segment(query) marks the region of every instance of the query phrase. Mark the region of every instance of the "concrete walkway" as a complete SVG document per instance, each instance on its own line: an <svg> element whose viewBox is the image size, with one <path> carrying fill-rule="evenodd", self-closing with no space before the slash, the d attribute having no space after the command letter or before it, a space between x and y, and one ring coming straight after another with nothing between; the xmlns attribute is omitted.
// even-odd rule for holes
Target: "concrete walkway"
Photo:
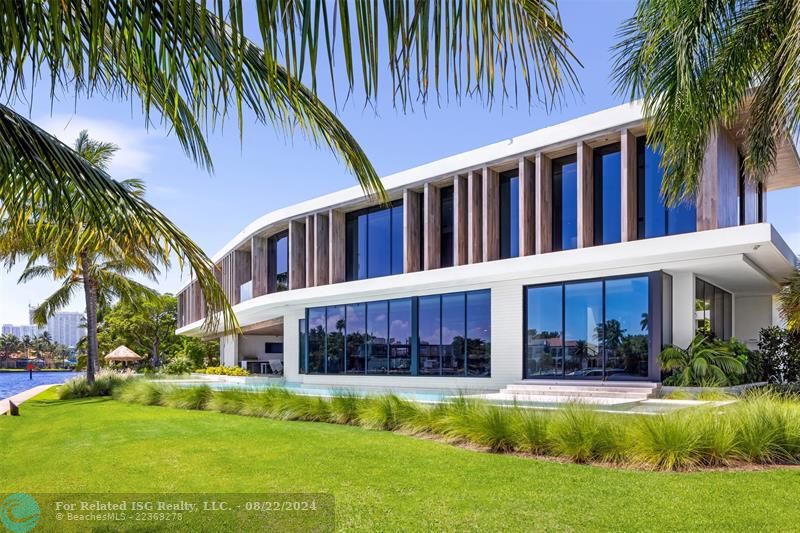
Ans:
<svg viewBox="0 0 800 533"><path fill-rule="evenodd" d="M0 415L3 415L7 413L9 409L9 400L18 406L25 401L37 395L58 384L44 384L32 388L5 399L0 400Z"/></svg>

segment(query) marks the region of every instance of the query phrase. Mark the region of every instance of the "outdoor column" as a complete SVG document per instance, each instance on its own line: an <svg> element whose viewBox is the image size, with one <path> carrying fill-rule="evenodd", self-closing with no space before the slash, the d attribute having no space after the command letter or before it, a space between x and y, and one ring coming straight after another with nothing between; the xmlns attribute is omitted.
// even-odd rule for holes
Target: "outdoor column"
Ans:
<svg viewBox="0 0 800 533"><path fill-rule="evenodd" d="M294 289L305 288L305 224L298 220L294 220L289 223L289 288Z"/></svg>
<svg viewBox="0 0 800 533"><path fill-rule="evenodd" d="M260 236L255 236L251 238L252 284L253 298L267 294L268 290L267 274L268 252L268 239Z"/></svg>
<svg viewBox="0 0 800 533"><path fill-rule="evenodd" d="M483 201L482 210L483 232L482 238L483 244L483 261L491 261L499 259L500 255L499 214L499 174L494 170L487 167L483 167L482 192L482 197Z"/></svg>
<svg viewBox="0 0 800 533"><path fill-rule="evenodd" d="M467 200L468 222L468 261L470 264L483 262L482 229L482 176L480 171L470 171L467 176L468 202Z"/></svg>
<svg viewBox="0 0 800 533"><path fill-rule="evenodd" d="M468 202L467 179L463 176L454 176L454 229L454 266L467 264L468 260L468 212L467 208Z"/></svg>
<svg viewBox="0 0 800 533"><path fill-rule="evenodd" d="M345 228L346 222L344 213L333 209L329 210L329 246L328 250L329 264L329 283L337 283L345 281L345 249L346 245Z"/></svg>
<svg viewBox="0 0 800 533"><path fill-rule="evenodd" d="M621 134L620 144L621 150L621 238L623 242L632 241L638 239L638 228L637 221L638 217L637 174L637 143L635 135L629 129L623 129Z"/></svg>
<svg viewBox="0 0 800 533"><path fill-rule="evenodd" d="M519 161L518 177L519 183L519 251L520 256L534 255L535 251L535 230L536 226L535 221L535 166L533 162L523 156Z"/></svg>
<svg viewBox="0 0 800 533"><path fill-rule="evenodd" d="M314 250L314 255L315 271L314 269L315 280L314 284L317 286L329 284L329 228L328 215L321 213L316 213L314 217L315 243Z"/></svg>
<svg viewBox="0 0 800 533"><path fill-rule="evenodd" d="M415 272L421 270L420 257L420 251L422 235L421 220L422 216L421 212L422 206L421 196L419 193L409 189L404 189L404 199L403 203L404 213L404 273Z"/></svg>
<svg viewBox="0 0 800 533"><path fill-rule="evenodd" d="M305 221L305 267L306 287L314 287L316 278L315 273L315 245L316 241L315 222L314 215L307 215Z"/></svg>
<svg viewBox="0 0 800 533"><path fill-rule="evenodd" d="M592 247L594 243L594 191L593 168L593 150L586 142L578 142L577 149L577 219L578 227L577 244L578 248Z"/></svg>
<svg viewBox="0 0 800 533"><path fill-rule="evenodd" d="M441 247L440 194L439 188L429 182L424 185L424 232L425 236L424 243L424 270L428 270L435 269L440 267Z"/></svg>
<svg viewBox="0 0 800 533"><path fill-rule="evenodd" d="M220 355L220 364L223 366L238 366L238 335L234 334L221 337L219 345Z"/></svg>
<svg viewBox="0 0 800 533"><path fill-rule="evenodd" d="M672 274L672 283L673 293L672 297L673 315L673 344L682 347L686 347L692 341L695 331L695 301L696 297L695 278L693 272L676 272Z"/></svg>
<svg viewBox="0 0 800 533"><path fill-rule="evenodd" d="M552 164L550 159L542 153L537 153L535 169L536 175L536 198L535 202L537 207L536 220L536 254L548 253L552 251Z"/></svg>

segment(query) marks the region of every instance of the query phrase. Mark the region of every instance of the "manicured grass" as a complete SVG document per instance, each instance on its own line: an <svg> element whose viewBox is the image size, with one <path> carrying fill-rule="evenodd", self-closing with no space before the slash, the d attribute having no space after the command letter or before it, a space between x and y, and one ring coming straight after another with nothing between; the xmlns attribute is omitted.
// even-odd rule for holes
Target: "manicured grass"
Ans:
<svg viewBox="0 0 800 533"><path fill-rule="evenodd" d="M22 405L22 417L0 417L0 492L329 492L336 497L337 529L385 530L792 530L800 520L796 497L800 492L800 470L788 468L754 471L672 473L636 471L550 462L522 457L477 452L393 433L349 426L294 421L287 422L206 412L127 404L105 398L58 401L52 390Z"/></svg>

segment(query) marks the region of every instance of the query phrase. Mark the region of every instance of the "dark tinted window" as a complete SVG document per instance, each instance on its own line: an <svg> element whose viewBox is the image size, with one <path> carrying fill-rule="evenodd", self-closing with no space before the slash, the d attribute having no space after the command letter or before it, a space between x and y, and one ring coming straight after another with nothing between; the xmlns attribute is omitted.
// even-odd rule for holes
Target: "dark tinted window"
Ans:
<svg viewBox="0 0 800 533"><path fill-rule="evenodd" d="M347 363L346 372L349 374L365 374L366 348L366 308L365 304L351 304L346 307L346 337Z"/></svg>
<svg viewBox="0 0 800 533"><path fill-rule="evenodd" d="M516 171L511 173L506 173L500 176L500 207L499 211L500 221L500 258L519 257L519 179Z"/></svg>
<svg viewBox="0 0 800 533"><path fill-rule="evenodd" d="M370 278L403 273L403 209L401 200L387 208L375 207L347 214L346 221L346 276L348 281L353 280Z"/></svg>
<svg viewBox="0 0 800 533"><path fill-rule="evenodd" d="M389 328L388 313L389 303L384 301L366 303L367 311L367 328L369 347L368 353L367 370L367 374L387 374L389 365L388 356L388 342Z"/></svg>
<svg viewBox="0 0 800 533"><path fill-rule="evenodd" d="M553 191L552 211L553 219L553 250L557 251L577 248L577 168L575 155L562 158L552 161Z"/></svg>
<svg viewBox="0 0 800 533"><path fill-rule="evenodd" d="M616 243L621 241L621 157L619 143L595 149L593 157L594 171L594 241L596 245Z"/></svg>
<svg viewBox="0 0 800 533"><path fill-rule="evenodd" d="M454 266L454 190L453 186L441 188L440 195L440 222L441 226L440 249L440 266L444 267Z"/></svg>

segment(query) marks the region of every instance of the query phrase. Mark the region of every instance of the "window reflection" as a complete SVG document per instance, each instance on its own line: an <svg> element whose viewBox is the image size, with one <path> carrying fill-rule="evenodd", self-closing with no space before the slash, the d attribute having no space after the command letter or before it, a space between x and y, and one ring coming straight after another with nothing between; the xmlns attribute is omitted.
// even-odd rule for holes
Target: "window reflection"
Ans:
<svg viewBox="0 0 800 533"><path fill-rule="evenodd" d="M553 187L552 192L553 240L552 244L554 251L573 249L577 248L577 170L576 157L572 155L552 161L552 171Z"/></svg>
<svg viewBox="0 0 800 533"><path fill-rule="evenodd" d="M347 214L346 219L346 277L348 281L403 273L403 215L402 200L387 208L375 207Z"/></svg>
<svg viewBox="0 0 800 533"><path fill-rule="evenodd" d="M441 189L440 194L440 221L441 225L440 248L440 265L442 268L454 266L454 186L449 186Z"/></svg>
<svg viewBox="0 0 800 533"><path fill-rule="evenodd" d="M346 307L346 373L351 374L361 374L365 373L366 346L366 308L365 304L351 304Z"/></svg>
<svg viewBox="0 0 800 533"><path fill-rule="evenodd" d="M367 309L367 327L369 348L368 353L367 374L386 374L388 371L388 302L382 301L380 302L371 302L366 305Z"/></svg>
<svg viewBox="0 0 800 533"><path fill-rule="evenodd" d="M268 238L268 292L279 292L288 290L289 253L288 248L288 230Z"/></svg>
<svg viewBox="0 0 800 533"><path fill-rule="evenodd" d="M499 192L500 200L500 257L503 258L519 257L519 179L516 171L500 175L500 188Z"/></svg>
<svg viewBox="0 0 800 533"><path fill-rule="evenodd" d="M699 278L696 278L696 303L695 308L696 332L726 340L730 339L732 332L732 295L728 292Z"/></svg>
<svg viewBox="0 0 800 533"><path fill-rule="evenodd" d="M412 374L412 302L409 298L402 300L393 300L389 302L389 351L389 374Z"/></svg>
<svg viewBox="0 0 800 533"><path fill-rule="evenodd" d="M325 372L326 325L326 308L315 308L308 311L308 366L307 371L311 374Z"/></svg>
<svg viewBox="0 0 800 533"><path fill-rule="evenodd" d="M673 207L667 208L661 193L661 188L663 176L663 170L660 165L661 153L658 147L646 143L644 137L640 137L637 141L638 165L638 228L639 238L650 238L696 231L696 208L693 201L684 201Z"/></svg>
<svg viewBox="0 0 800 533"><path fill-rule="evenodd" d="M338 374L344 372L344 356L345 306L331 306L327 308L327 322L326 368L325 370L327 374Z"/></svg>
<svg viewBox="0 0 800 533"><path fill-rule="evenodd" d="M419 375L439 375L441 368L440 352L441 336L441 304L439 296L427 296L419 298L418 323L418 335Z"/></svg>
<svg viewBox="0 0 800 533"><path fill-rule="evenodd" d="M442 375L465 375L465 357L466 349L465 338L466 318L465 297L464 293L443 295L441 298L442 314L441 336L442 364Z"/></svg>
<svg viewBox="0 0 800 533"><path fill-rule="evenodd" d="M527 288L525 378L607 379L611 380L644 379L648 376L649 334L648 311L649 299L649 280L647 275L586 282L576 282Z"/></svg>
<svg viewBox="0 0 800 533"><path fill-rule="evenodd" d="M598 245L616 243L621 241L621 161L620 146L619 143L598 148L594 150L593 160L594 170L594 244Z"/></svg>

